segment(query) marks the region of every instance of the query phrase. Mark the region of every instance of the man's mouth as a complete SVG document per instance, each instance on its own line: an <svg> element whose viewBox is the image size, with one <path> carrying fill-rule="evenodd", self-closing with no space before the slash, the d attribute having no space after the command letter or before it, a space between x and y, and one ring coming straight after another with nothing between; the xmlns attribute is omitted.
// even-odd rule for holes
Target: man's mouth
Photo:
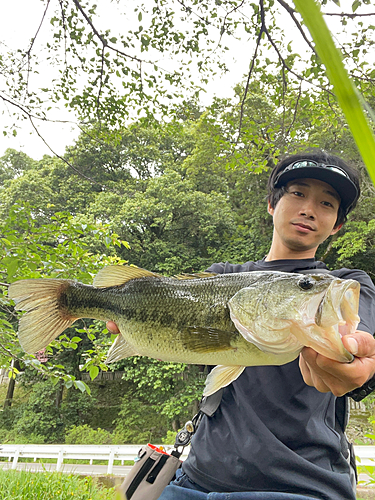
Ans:
<svg viewBox="0 0 375 500"><path fill-rule="evenodd" d="M300 222L292 222L292 225L296 227L298 229L304 232L315 231L316 231L316 228L310 225Z"/></svg>

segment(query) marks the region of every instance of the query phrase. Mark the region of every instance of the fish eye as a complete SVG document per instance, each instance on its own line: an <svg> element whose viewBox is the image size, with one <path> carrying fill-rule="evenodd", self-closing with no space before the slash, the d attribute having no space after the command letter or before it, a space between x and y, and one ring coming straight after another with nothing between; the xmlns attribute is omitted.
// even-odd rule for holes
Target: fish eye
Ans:
<svg viewBox="0 0 375 500"><path fill-rule="evenodd" d="M308 290L312 288L313 288L315 281L310 277L302 277L298 282L298 286L303 290Z"/></svg>

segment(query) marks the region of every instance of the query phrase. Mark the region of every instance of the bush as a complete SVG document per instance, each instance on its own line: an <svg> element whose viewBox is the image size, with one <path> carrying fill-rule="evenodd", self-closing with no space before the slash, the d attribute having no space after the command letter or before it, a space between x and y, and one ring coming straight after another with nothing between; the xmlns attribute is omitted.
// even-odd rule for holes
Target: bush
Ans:
<svg viewBox="0 0 375 500"><path fill-rule="evenodd" d="M115 434L122 439L124 443L139 444L150 442L160 442L162 437L166 435L169 424L168 419L163 415L156 411L153 406L144 403L128 394L123 399L116 423Z"/></svg>
<svg viewBox="0 0 375 500"><path fill-rule="evenodd" d="M17 444L45 444L45 436L40 435L32 433L27 435L18 434L15 430L6 431L5 429L0 429L0 442L6 444L6 443Z"/></svg>
<svg viewBox="0 0 375 500"><path fill-rule="evenodd" d="M64 425L60 411L56 404L56 389L50 381L45 381L34 384L33 388L28 401L23 407L23 411L21 416L15 423L13 429L17 435L28 436L32 435L43 436L46 442L62 442L64 433Z"/></svg>
<svg viewBox="0 0 375 500"><path fill-rule="evenodd" d="M113 435L109 432L100 428L96 429L97 430L93 429L86 424L84 425L74 426L66 432L65 441L66 444L99 444L97 445L106 444L118 444L114 442Z"/></svg>
<svg viewBox="0 0 375 500"><path fill-rule="evenodd" d="M172 445L174 445L176 438L176 436L177 432L171 430L167 430L167 435L161 440L161 444Z"/></svg>

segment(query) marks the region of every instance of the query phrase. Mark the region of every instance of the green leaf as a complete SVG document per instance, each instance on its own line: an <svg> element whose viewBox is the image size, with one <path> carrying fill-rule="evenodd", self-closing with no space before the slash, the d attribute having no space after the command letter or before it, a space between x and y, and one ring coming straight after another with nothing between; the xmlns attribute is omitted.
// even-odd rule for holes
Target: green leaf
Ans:
<svg viewBox="0 0 375 500"><path fill-rule="evenodd" d="M7 266L8 280L11 280L16 273L19 268L19 263L18 259L14 258L10 260L8 265Z"/></svg>
<svg viewBox="0 0 375 500"><path fill-rule="evenodd" d="M86 390L86 385L83 381L77 380L74 381L74 386L80 390L81 392L85 392Z"/></svg>
<svg viewBox="0 0 375 500"><path fill-rule="evenodd" d="M91 380L94 380L96 378L99 373L99 368L96 366L91 366L89 372L89 373Z"/></svg>
<svg viewBox="0 0 375 500"><path fill-rule="evenodd" d="M329 30L324 20L319 7L315 0L294 0L295 6L302 16L304 21L312 36L318 54L325 66L327 74L333 87L338 101L343 111L355 141L373 182L375 185L375 139L364 112L363 105L363 99L349 77L347 72L343 64L341 54L335 46Z"/></svg>
<svg viewBox="0 0 375 500"><path fill-rule="evenodd" d="M361 6L361 1L359 0L355 0L352 5L352 12L355 12L358 8L359 7Z"/></svg>
<svg viewBox="0 0 375 500"><path fill-rule="evenodd" d="M71 342L76 343L81 341L83 339L79 337L73 337L71 340Z"/></svg>

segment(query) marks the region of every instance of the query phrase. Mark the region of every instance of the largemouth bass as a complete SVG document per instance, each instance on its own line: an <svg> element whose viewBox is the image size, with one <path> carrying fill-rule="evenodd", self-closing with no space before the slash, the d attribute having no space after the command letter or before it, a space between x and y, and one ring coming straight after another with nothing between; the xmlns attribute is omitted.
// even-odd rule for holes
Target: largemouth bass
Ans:
<svg viewBox="0 0 375 500"><path fill-rule="evenodd" d="M92 286L65 279L42 279L20 280L9 286L9 297L15 301L17 310L27 311L20 319L18 336L25 352L34 353L42 349L79 318L90 318L116 322L121 332L110 349L106 362L112 362L134 355L141 355L167 361L195 364L218 365L208 377L204 394L209 395L236 379L247 366L282 365L295 359L305 345L328 357L341 362L349 362L354 358L343 346L340 333L353 333L358 326L359 283L353 280L340 280L328 274L308 275L277 272L253 272L217 275L205 273L197 275L185 275L169 278L132 266L108 266L98 273Z"/></svg>

